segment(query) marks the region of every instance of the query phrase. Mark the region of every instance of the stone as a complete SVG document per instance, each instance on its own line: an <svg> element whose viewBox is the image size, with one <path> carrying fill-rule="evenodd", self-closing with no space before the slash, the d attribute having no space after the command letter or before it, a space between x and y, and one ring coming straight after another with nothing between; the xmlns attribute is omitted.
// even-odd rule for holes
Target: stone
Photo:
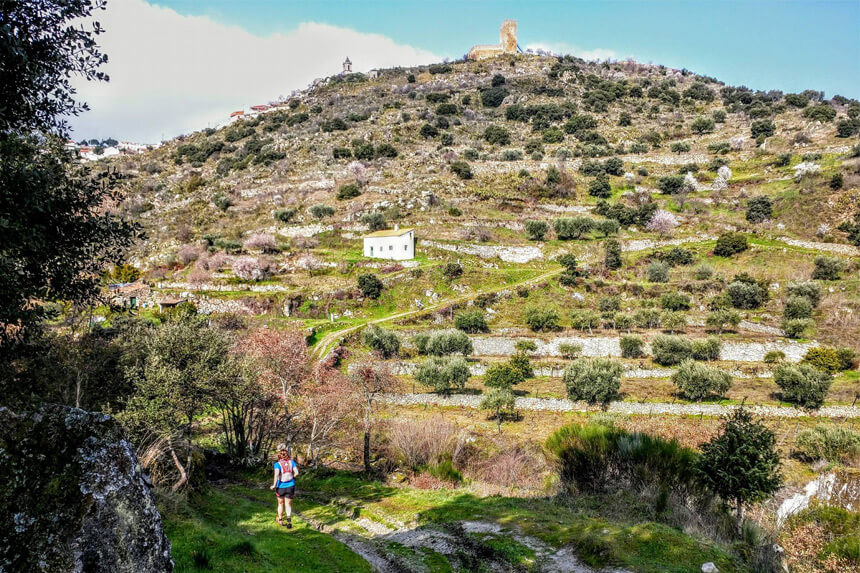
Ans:
<svg viewBox="0 0 860 573"><path fill-rule="evenodd" d="M59 405L50 405L33 412L19 414L0 407L0 563L0 571L70 571L136 573L171 572L173 568L169 541L164 533L149 481L119 423L110 416Z"/></svg>
<svg viewBox="0 0 860 573"><path fill-rule="evenodd" d="M703 573L718 573L719 571L715 564L712 562L707 562L702 565L701 569Z"/></svg>

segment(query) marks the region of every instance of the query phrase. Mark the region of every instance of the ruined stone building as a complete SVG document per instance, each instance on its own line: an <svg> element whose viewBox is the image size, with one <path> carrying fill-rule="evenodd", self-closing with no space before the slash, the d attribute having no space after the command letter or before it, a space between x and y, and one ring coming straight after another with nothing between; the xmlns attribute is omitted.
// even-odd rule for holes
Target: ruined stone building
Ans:
<svg viewBox="0 0 860 573"><path fill-rule="evenodd" d="M497 45L476 45L472 47L468 53L467 58L471 60L481 60L495 57L502 54L515 54L518 52L517 35L517 22L514 20L506 20L502 22L500 29L500 43Z"/></svg>

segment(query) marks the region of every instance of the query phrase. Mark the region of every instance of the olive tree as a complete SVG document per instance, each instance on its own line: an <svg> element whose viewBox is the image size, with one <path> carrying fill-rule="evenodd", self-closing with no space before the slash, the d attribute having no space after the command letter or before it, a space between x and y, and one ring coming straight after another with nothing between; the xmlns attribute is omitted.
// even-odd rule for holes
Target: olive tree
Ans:
<svg viewBox="0 0 860 573"><path fill-rule="evenodd" d="M568 396L573 400L582 400L592 405L599 405L605 409L610 402L618 398L622 368L619 361L607 358L579 358L571 363L564 371L563 380L567 389Z"/></svg>

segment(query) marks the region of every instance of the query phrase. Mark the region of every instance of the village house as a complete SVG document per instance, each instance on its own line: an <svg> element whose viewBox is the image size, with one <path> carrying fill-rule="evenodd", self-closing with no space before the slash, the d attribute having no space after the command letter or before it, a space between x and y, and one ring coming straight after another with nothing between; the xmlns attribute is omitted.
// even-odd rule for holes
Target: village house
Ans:
<svg viewBox="0 0 860 573"><path fill-rule="evenodd" d="M108 285L111 305L132 309L136 309L147 305L151 295L151 290L149 286L141 281L136 281L128 283L119 283Z"/></svg>
<svg viewBox="0 0 860 573"><path fill-rule="evenodd" d="M400 229L396 224L394 230L384 230L371 233L363 237L364 250L364 257L393 260L412 260L415 255L415 246L414 229L408 228Z"/></svg>

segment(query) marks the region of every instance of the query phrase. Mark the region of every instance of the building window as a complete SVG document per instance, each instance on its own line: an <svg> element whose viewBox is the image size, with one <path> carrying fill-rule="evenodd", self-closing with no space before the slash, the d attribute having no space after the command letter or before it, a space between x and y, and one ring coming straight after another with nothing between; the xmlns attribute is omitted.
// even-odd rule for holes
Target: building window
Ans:
<svg viewBox="0 0 860 573"><path fill-rule="evenodd" d="M370 255L373 256L373 251L374 247L372 246L370 246Z"/></svg>
<svg viewBox="0 0 860 573"><path fill-rule="evenodd" d="M408 251L408 245L404 244L404 251Z"/></svg>
<svg viewBox="0 0 860 573"><path fill-rule="evenodd" d="M389 251L392 251L393 249L393 245L389 245Z"/></svg>

